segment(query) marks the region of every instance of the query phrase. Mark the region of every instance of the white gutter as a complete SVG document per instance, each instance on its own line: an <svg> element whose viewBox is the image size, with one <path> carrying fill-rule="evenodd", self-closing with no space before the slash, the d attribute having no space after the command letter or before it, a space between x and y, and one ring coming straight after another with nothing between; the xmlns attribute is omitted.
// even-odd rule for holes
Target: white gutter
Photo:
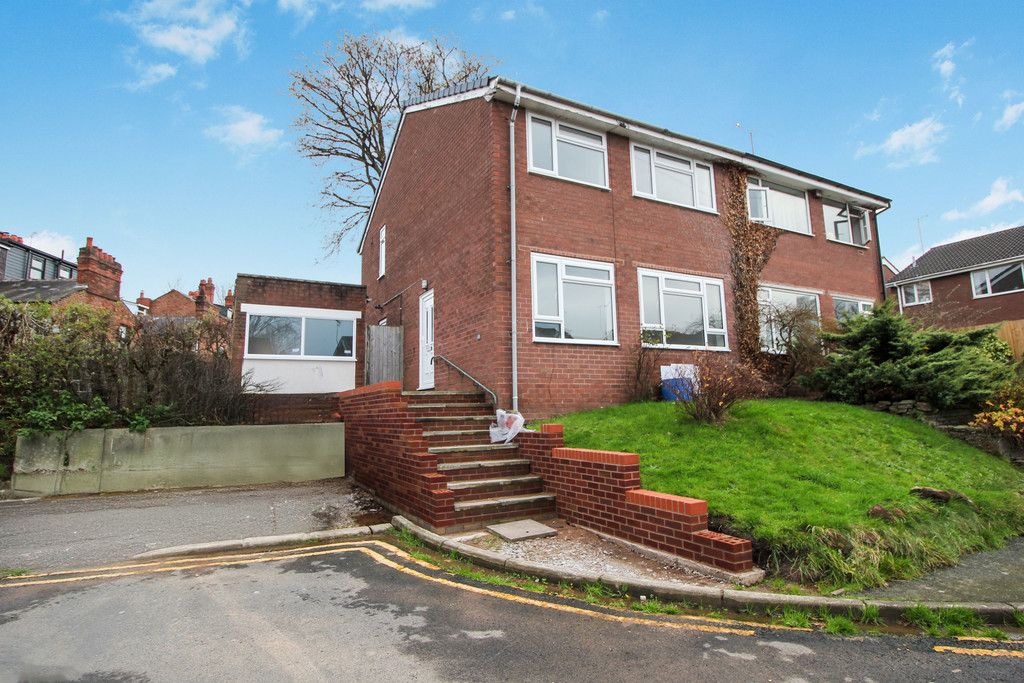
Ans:
<svg viewBox="0 0 1024 683"><path fill-rule="evenodd" d="M511 276L511 336L512 352L511 356L512 368L512 411L518 411L518 336L517 313L517 243L516 220L516 167L515 144L515 122L520 102L521 86L517 84L515 101L509 123L510 167L510 240L511 256L510 260Z"/></svg>

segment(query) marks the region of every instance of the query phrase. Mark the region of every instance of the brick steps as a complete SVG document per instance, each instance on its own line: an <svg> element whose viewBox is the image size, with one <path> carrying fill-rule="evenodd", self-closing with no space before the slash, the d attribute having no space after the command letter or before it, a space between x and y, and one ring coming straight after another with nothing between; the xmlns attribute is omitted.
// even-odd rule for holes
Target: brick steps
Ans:
<svg viewBox="0 0 1024 683"><path fill-rule="evenodd" d="M424 452L437 460L437 472L446 478L448 488L454 495L454 516L446 528L473 529L490 523L530 518L549 518L555 516L555 496L544 492L543 478L530 472L530 460L516 457L518 444L490 443L489 425L494 419L493 406L484 402L483 392L427 392L403 392L402 396L415 414L414 421L423 428L422 436L428 445Z"/></svg>

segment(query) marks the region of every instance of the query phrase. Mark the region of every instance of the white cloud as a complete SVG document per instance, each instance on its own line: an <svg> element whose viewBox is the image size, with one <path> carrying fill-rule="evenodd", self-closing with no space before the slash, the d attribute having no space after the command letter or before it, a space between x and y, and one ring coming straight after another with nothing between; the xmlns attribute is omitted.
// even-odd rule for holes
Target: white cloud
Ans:
<svg viewBox="0 0 1024 683"><path fill-rule="evenodd" d="M241 154L245 161L278 145L284 133L282 129L270 128L268 119L261 115L247 110L239 106L219 107L219 112L225 120L225 124L210 126L204 132L206 136L216 140L229 147L233 152Z"/></svg>
<svg viewBox="0 0 1024 683"><path fill-rule="evenodd" d="M52 255L60 257L62 253L65 260L74 261L77 257L79 248L73 237L45 230L22 236L26 245L31 246Z"/></svg>
<svg viewBox="0 0 1024 683"><path fill-rule="evenodd" d="M363 0L361 6L365 9L373 11L378 11L394 9L403 10L405 11L432 8L435 4L435 0Z"/></svg>
<svg viewBox="0 0 1024 683"><path fill-rule="evenodd" d="M501 13L500 18L504 21L511 21L516 18L516 14L515 10L507 10Z"/></svg>
<svg viewBox="0 0 1024 683"><path fill-rule="evenodd" d="M954 81L954 76L956 69L954 58L959 52L973 44L973 38L957 46L952 41L932 54L933 69L939 72L943 85L943 90L948 93L949 99L962 106L965 99L960 87L966 82L962 77Z"/></svg>
<svg viewBox="0 0 1024 683"><path fill-rule="evenodd" d="M936 149L947 137L944 133L945 127L936 117L932 116L915 123L907 125L891 133L884 143L873 145L863 145L856 151L856 158L877 153L881 153L893 158L889 166L895 168L900 168L912 165L921 165L938 161Z"/></svg>
<svg viewBox="0 0 1024 683"><path fill-rule="evenodd" d="M136 78L124 86L127 90L136 91L146 89L175 76L178 68L167 63L149 64L142 62L135 57L137 50L127 50L125 56L125 61L136 71Z"/></svg>
<svg viewBox="0 0 1024 683"><path fill-rule="evenodd" d="M245 55L248 48L248 31L242 16L242 6L221 0L146 0L132 4L130 9L116 16L130 26L144 43L152 47L176 53L198 64L202 64L219 55L220 49L226 41L232 41L240 55Z"/></svg>
<svg viewBox="0 0 1024 683"><path fill-rule="evenodd" d="M540 5L535 3L534 0L528 0L524 9L525 13L538 17L546 17L546 10Z"/></svg>
<svg viewBox="0 0 1024 683"><path fill-rule="evenodd" d="M1024 202L1024 194L1019 190L1009 190L1009 180L1003 178L997 178L993 183L989 195L977 202L965 212L955 209L945 212L942 216L943 220L949 221L986 215L1007 204L1018 202Z"/></svg>
<svg viewBox="0 0 1024 683"><path fill-rule="evenodd" d="M592 16L592 20L598 23L602 23L607 20L609 16L609 12L605 9L602 9L595 12Z"/></svg>
<svg viewBox="0 0 1024 683"><path fill-rule="evenodd" d="M1020 120L1024 112L1024 101L1014 104L1008 104L1004 110L1002 117L993 125L996 131L1006 131Z"/></svg>

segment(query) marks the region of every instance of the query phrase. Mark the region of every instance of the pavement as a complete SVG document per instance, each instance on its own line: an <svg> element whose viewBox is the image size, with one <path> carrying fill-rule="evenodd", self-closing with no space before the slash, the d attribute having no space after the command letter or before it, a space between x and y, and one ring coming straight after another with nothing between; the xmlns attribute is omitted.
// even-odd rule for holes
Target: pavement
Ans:
<svg viewBox="0 0 1024 683"><path fill-rule="evenodd" d="M438 536L400 517L390 518L348 478L293 484L0 501L0 570L40 572L99 566L135 559L212 553L382 533L393 526L405 529L439 551L455 552L482 566L533 575L552 582L589 583L599 582L666 599L736 610L792 605L815 610L822 608L840 614L861 612L866 604L878 606L883 617L897 618L909 603L965 604L994 623L1012 623L1013 611L1024 609L1024 539L1015 539L1005 550L970 555L959 566L933 573L918 582L902 582L852 598L793 596L738 589L734 578L698 575L691 567L678 567L634 554L626 547L555 520L559 535L511 544L505 541L482 543L477 535Z"/></svg>

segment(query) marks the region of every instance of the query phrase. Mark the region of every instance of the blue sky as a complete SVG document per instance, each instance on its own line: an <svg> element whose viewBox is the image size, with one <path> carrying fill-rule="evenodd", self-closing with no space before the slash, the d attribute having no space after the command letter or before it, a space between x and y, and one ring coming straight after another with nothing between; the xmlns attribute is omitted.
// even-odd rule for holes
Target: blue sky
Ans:
<svg viewBox="0 0 1024 683"><path fill-rule="evenodd" d="M879 216L882 253L901 266L920 252L919 220L925 246L1024 223L1024 25L1018 3L910 2L589 2L532 0L7 0L0 7L0 227L48 251L75 253L89 235L124 266L122 297L155 296L171 288L194 289L201 278L213 277L222 294L238 272L349 282L360 281L354 238L333 258L324 258L325 217L315 208L320 171L294 153L296 105L288 94L289 74L344 30L357 33L373 30L411 39L454 33L469 52L490 54L504 62L497 73L588 104L737 149L753 149L761 156L893 199L893 208Z"/></svg>

